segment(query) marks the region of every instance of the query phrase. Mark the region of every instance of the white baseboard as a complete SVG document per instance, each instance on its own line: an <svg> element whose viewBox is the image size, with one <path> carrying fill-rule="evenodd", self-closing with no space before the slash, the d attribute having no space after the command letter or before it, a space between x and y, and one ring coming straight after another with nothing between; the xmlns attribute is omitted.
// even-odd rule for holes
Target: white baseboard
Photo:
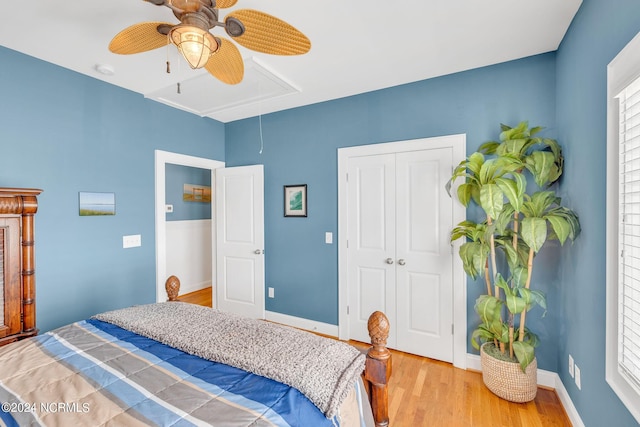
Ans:
<svg viewBox="0 0 640 427"><path fill-rule="evenodd" d="M579 415L567 391L558 374L554 372L538 369L537 375L538 385L544 387L554 389L571 422L574 427L584 427L584 424ZM467 354L467 369L482 371L481 367L480 356L472 354Z"/></svg>
<svg viewBox="0 0 640 427"><path fill-rule="evenodd" d="M270 311L266 311L265 316L266 320L314 332L334 337L338 337L338 326L311 320Z"/></svg>
<svg viewBox="0 0 640 427"><path fill-rule="evenodd" d="M573 426L574 427L585 427L585 426L566 389L559 376L556 373L556 380L557 378L555 390L558 396L560 401L564 408Z"/></svg>

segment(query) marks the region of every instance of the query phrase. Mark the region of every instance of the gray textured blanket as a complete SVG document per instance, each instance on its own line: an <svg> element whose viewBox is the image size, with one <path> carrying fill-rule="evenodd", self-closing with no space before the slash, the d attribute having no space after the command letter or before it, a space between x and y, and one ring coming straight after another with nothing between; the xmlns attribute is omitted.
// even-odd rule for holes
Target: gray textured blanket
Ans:
<svg viewBox="0 0 640 427"><path fill-rule="evenodd" d="M353 383L364 369L365 356L357 349L343 342L322 337L292 328L259 320L251 319L201 306L177 302L166 302L132 307L100 314L93 317L99 320L111 323L136 333L206 359L230 365L286 384L296 388L306 396L330 419L334 416Z"/></svg>

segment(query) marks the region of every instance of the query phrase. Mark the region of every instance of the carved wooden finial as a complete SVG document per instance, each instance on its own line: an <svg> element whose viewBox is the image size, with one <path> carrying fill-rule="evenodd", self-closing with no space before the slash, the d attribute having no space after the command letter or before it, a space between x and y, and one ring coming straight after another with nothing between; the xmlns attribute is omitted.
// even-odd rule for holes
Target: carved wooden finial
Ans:
<svg viewBox="0 0 640 427"><path fill-rule="evenodd" d="M374 352L381 355L390 353L386 348L386 345L389 334L390 325L388 319L385 314L377 310L376 312L372 313L368 321L368 330Z"/></svg>
<svg viewBox="0 0 640 427"><path fill-rule="evenodd" d="M166 280L165 287L168 297L168 301L177 301L180 288L180 281L176 276L172 275Z"/></svg>

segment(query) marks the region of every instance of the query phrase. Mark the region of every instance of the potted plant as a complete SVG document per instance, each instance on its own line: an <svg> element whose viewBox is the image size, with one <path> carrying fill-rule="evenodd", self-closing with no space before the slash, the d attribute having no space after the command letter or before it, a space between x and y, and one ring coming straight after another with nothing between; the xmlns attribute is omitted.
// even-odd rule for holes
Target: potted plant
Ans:
<svg viewBox="0 0 640 427"><path fill-rule="evenodd" d="M459 252L466 273L474 279L483 276L487 291L477 298L474 306L481 322L471 335L472 346L480 350L484 382L492 392L508 400L523 402L532 400L537 390L537 365L534 348L538 345L538 337L526 325L527 312L537 304L546 310L546 299L543 293L532 286L535 256L548 240L555 239L564 244L567 239L573 240L580 234L580 225L576 213L561 205L561 200L553 189L562 172L563 160L561 148L555 140L536 136L542 128L529 128L525 121L514 128L501 124L500 140L487 142L456 167L448 184L448 190L457 178L466 178L457 190L458 199L466 208L473 202L483 210L481 222L463 221L452 230L451 241L466 237ZM494 372L495 369L507 369L501 372ZM529 183L531 176L535 183Z"/></svg>

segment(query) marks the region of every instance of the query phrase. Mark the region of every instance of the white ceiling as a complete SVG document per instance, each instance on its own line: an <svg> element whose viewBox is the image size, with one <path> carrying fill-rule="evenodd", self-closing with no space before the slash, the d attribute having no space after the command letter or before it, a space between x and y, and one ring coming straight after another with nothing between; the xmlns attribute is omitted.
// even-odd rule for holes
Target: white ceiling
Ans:
<svg viewBox="0 0 640 427"><path fill-rule="evenodd" d="M297 0L240 0L233 8L220 10L220 21L232 10L246 8L260 10L286 21L307 35L312 45L310 52L301 56L282 57L253 52L238 45L245 62L245 78L239 85L229 86L221 83L203 70L191 70L173 46L135 55L124 56L112 54L108 49L109 42L119 31L133 24L146 21L178 22L169 9L139 0L30 0L19 2L19 11L7 14L0 28L0 45L130 90L181 109L226 122L380 89L556 50L583 0L401 0L389 4L380 0L344 0L339 3ZM98 63L113 68L114 75L104 75L95 70ZM212 33L227 37L223 29L213 28ZM171 74L166 73L167 57L171 63ZM181 85L180 95L176 91L178 81Z"/></svg>

